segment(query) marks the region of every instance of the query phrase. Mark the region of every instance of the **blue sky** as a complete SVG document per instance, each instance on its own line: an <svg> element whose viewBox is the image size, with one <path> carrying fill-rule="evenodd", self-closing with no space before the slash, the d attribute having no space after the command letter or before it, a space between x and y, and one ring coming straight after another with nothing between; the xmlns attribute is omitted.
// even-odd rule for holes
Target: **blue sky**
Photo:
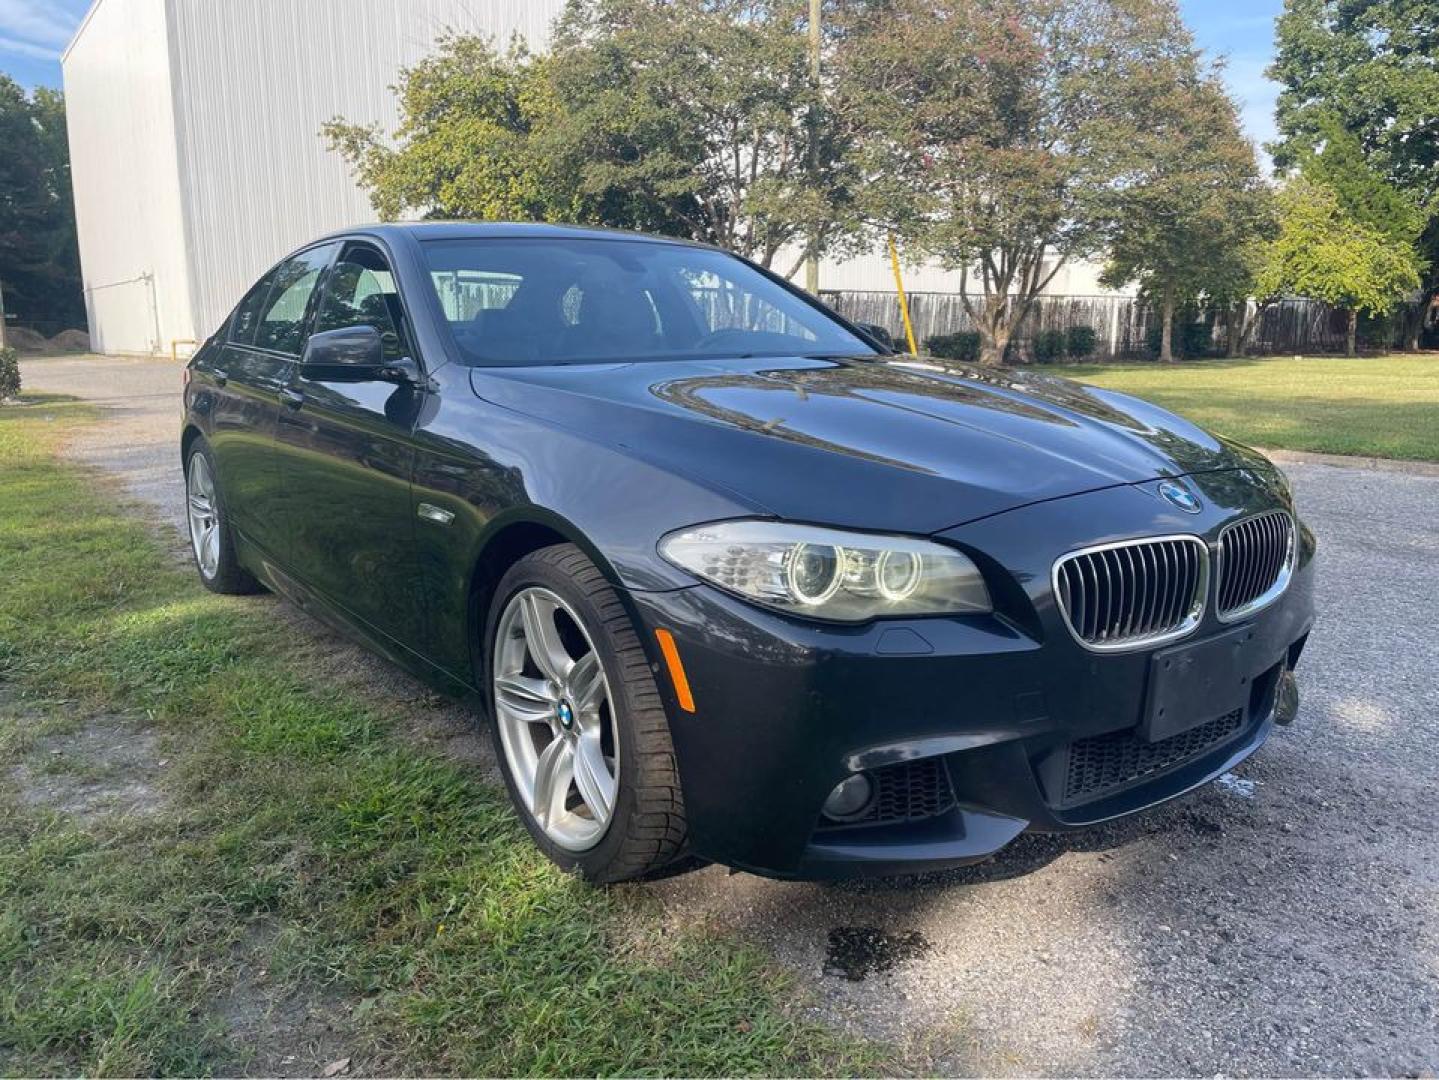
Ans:
<svg viewBox="0 0 1439 1080"><path fill-rule="evenodd" d="M1260 143L1273 137L1273 106L1276 89L1262 74L1272 55L1274 17L1279 13L1283 0L1180 0L1185 18L1200 44L1213 55L1228 56L1227 80L1241 108L1247 132ZM59 55L88 6L89 0L0 0L0 68L24 87L60 85Z"/></svg>

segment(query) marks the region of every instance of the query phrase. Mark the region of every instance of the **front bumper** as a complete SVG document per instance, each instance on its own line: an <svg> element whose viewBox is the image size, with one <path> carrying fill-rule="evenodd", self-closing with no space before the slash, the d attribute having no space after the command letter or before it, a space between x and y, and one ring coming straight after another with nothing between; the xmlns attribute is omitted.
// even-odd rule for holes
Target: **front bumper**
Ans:
<svg viewBox="0 0 1439 1080"><path fill-rule="evenodd" d="M693 851L707 859L774 877L808 878L921 872L985 859L1025 830L1061 832L1128 814L1187 792L1234 766L1269 737L1280 677L1296 662L1312 623L1312 536L1302 528L1298 562L1286 593L1236 627L1216 622L1211 599L1203 622L1182 644L1235 633L1234 670L1250 687L1245 707L1159 744L1139 738L1152 650L1102 654L1083 649L1064 628L1049 583L1053 559L1087 543L1184 531L1213 542L1222 526L1242 514L1274 506L1275 492L1228 476L1219 499L1198 476L1192 481L1211 496L1203 516L1179 519L1140 484L1047 503L987 519L944 535L981 563L995 598L995 615L883 621L860 627L809 624L753 607L708 586L630 596L650 642L659 626L673 632L697 706L693 714L678 709L661 665ZM821 818L820 807L837 782L861 769L895 790L891 811L877 820L842 827ZM1094 522L1122 522L1112 533L1096 536Z"/></svg>

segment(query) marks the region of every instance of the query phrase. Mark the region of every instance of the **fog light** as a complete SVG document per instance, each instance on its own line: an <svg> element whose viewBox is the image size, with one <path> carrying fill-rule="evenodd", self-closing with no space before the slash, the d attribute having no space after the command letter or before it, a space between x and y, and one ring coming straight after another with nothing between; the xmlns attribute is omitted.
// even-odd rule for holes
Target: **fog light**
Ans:
<svg viewBox="0 0 1439 1080"><path fill-rule="evenodd" d="M846 778L837 785L828 796L822 808L824 815L834 820L842 821L852 819L860 815L868 808L874 793L873 784L866 773L857 773Z"/></svg>

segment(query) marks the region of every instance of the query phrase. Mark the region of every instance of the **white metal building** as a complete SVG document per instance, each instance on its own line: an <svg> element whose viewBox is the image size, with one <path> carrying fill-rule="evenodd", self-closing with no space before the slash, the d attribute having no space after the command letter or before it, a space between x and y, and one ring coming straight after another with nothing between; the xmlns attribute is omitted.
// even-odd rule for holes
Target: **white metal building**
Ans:
<svg viewBox="0 0 1439 1080"><path fill-rule="evenodd" d="M400 70L426 57L444 32L483 33L505 43L515 32L540 49L565 0L96 0L62 57L79 240L92 341L97 352L168 352L173 341L208 337L250 283L283 254L323 232L371 220L376 214L340 156L327 150L319 130L332 117L395 129L394 86ZM877 256L821 268L822 288L892 290L888 260ZM1062 272L1049 291L1058 294L1095 293L1093 267L1078 266ZM914 290L953 291L956 275L922 267L906 284Z"/></svg>
<svg viewBox="0 0 1439 1080"><path fill-rule="evenodd" d="M250 283L280 256L318 234L375 218L367 197L354 184L343 159L327 150L318 130L331 117L395 127L394 85L399 71L428 55L442 32L487 33L504 42L516 31L540 47L564 0L96 0L62 57L81 259L93 346L104 353L168 351L172 340L208 337Z"/></svg>

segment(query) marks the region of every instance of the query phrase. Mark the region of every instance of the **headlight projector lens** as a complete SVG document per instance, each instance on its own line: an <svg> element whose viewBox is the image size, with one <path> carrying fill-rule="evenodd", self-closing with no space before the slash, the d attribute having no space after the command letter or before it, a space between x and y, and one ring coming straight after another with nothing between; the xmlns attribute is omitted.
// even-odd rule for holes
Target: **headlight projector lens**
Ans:
<svg viewBox="0 0 1439 1080"><path fill-rule="evenodd" d="M834 595L840 584L840 563L839 552L833 547L806 543L802 543L795 546L790 555L787 573L789 586L796 598L802 603L812 605L820 604Z"/></svg>
<svg viewBox="0 0 1439 1080"><path fill-rule="evenodd" d="M878 591L887 601L903 601L914 592L920 581L922 564L919 556L912 552L886 551L880 556L876 570L876 580Z"/></svg>

